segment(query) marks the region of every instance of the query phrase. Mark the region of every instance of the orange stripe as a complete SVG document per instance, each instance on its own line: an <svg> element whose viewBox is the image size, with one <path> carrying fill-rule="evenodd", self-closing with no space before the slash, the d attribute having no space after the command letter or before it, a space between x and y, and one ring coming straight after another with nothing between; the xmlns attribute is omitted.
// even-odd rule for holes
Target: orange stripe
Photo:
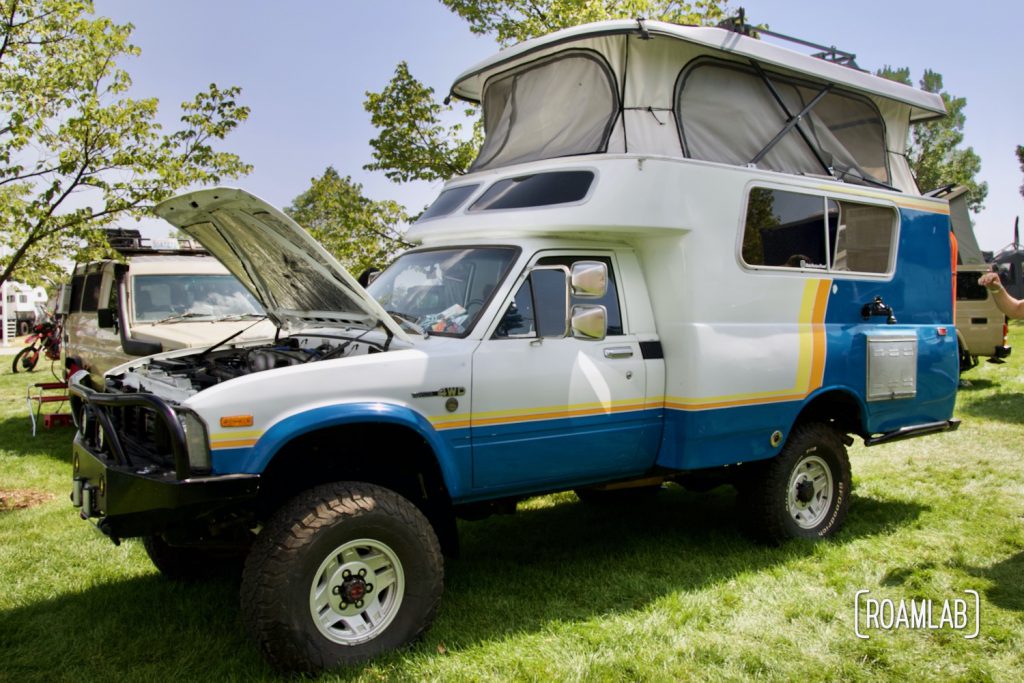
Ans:
<svg viewBox="0 0 1024 683"><path fill-rule="evenodd" d="M831 280L821 280L819 284L812 317L814 341L813 346L813 355L811 375L811 385L808 393L822 386L825 366L827 339L825 324L825 319L829 294L832 284Z"/></svg>

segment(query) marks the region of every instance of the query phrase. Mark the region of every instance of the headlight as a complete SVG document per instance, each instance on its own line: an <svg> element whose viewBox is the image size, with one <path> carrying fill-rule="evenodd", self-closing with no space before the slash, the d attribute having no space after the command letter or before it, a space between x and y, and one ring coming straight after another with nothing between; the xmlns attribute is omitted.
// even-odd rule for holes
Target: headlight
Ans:
<svg viewBox="0 0 1024 683"><path fill-rule="evenodd" d="M208 472L211 468L211 461L209 441L206 425L196 414L190 411L180 411L178 416L185 433L188 456L191 469Z"/></svg>

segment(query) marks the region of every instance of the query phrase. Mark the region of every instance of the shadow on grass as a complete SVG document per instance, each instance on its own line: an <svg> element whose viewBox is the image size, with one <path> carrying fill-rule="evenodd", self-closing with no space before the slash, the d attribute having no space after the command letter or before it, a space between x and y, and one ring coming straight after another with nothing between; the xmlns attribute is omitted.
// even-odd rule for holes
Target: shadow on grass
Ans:
<svg viewBox="0 0 1024 683"><path fill-rule="evenodd" d="M998 384L992 380L984 378L975 379L967 376L962 378L962 382L966 380L967 384L960 384L959 389L960 392L972 392L990 389Z"/></svg>
<svg viewBox="0 0 1024 683"><path fill-rule="evenodd" d="M959 408L959 412L965 415L1001 421L1011 424L1024 424L1024 392L1001 392L995 394L981 397L964 402Z"/></svg>
<svg viewBox="0 0 1024 683"><path fill-rule="evenodd" d="M47 456L62 462L71 463L72 444L75 432L72 426L62 426L46 429L38 423L36 437L32 436L31 425L26 406L24 414L0 419L0 448L16 456Z"/></svg>
<svg viewBox="0 0 1024 683"><path fill-rule="evenodd" d="M994 604L1005 609L1019 611L1024 611L1024 550L990 567L974 568L966 569L971 575L988 579L992 582L992 586L985 591L987 599Z"/></svg>
<svg viewBox="0 0 1024 683"><path fill-rule="evenodd" d="M461 523L462 556L447 561L445 596L438 619L421 644L374 661L374 666L399 667L409 657L432 656L442 642L450 650L501 639L515 633L540 631L556 622L577 621L640 609L666 596L696 591L738 575L786 564L815 552L813 542L794 542L775 548L755 544L737 531L741 521L729 488L696 495L671 487L649 502L627 506L587 506L565 494L556 505L472 523ZM157 662L186 679L211 674L206 662L216 661L216 672L236 679L271 676L240 624L236 582L220 581L196 585L176 584L154 576L107 583L86 591L28 605L0 615L0 643L6 640L17 655L6 660L10 673L32 675L53 666L53 653L92 653L104 661L89 675L138 669L140 662ZM854 497L846 527L832 543L842 544L869 535L886 533L914 520L927 508L911 503ZM359 675L363 667L338 672L344 677Z"/></svg>

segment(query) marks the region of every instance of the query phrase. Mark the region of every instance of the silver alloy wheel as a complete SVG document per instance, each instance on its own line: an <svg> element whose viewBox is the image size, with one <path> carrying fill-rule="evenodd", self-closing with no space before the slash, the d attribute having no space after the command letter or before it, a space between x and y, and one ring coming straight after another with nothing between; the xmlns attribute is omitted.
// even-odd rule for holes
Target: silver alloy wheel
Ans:
<svg viewBox="0 0 1024 683"><path fill-rule="evenodd" d="M319 631L332 642L344 645L356 645L373 639L386 629L398 613L404 595L405 581L403 569L396 553L384 543L370 539L356 539L335 548L321 564L314 575L309 598L311 616Z"/></svg>
<svg viewBox="0 0 1024 683"><path fill-rule="evenodd" d="M823 459L815 455L807 455L799 461L793 469L787 489L788 495L787 507L793 519L799 527L806 529L814 529L824 520L829 511L834 494L834 484L831 470Z"/></svg>

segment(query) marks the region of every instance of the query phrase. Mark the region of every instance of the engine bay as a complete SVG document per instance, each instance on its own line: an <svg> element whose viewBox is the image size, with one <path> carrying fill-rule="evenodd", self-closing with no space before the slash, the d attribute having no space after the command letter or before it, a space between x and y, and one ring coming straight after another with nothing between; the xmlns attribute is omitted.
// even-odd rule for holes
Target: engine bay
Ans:
<svg viewBox="0 0 1024 683"><path fill-rule="evenodd" d="M249 374L327 360L384 351L378 344L355 337L319 335L290 337L271 344L232 347L165 358L151 358L119 375L107 378L108 388L122 392L150 392L162 398L179 402L209 387Z"/></svg>

